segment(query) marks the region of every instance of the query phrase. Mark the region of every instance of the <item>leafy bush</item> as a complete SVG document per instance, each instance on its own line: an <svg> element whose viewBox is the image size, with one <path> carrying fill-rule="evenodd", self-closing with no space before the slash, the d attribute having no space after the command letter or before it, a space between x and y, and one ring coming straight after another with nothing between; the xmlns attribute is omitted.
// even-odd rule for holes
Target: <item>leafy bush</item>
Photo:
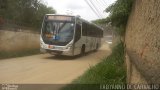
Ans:
<svg viewBox="0 0 160 90"><path fill-rule="evenodd" d="M96 90L100 88L96 86L99 86L99 84L112 85L117 84L122 85L126 84L126 72L124 64L124 50L123 43L121 43L119 44L115 47L113 49L111 55L106 58L104 58L104 60L96 65L97 66L90 67L90 69L86 71L83 75L73 81L71 85L65 86L67 87L62 88L62 90Z"/></svg>

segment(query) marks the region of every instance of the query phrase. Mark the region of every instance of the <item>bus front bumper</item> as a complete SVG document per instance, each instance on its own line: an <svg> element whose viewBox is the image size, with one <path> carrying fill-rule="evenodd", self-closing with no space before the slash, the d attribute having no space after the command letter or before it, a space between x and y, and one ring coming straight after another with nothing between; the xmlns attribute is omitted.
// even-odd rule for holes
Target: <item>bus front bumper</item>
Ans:
<svg viewBox="0 0 160 90"><path fill-rule="evenodd" d="M40 51L42 53L49 53L53 55L62 55L73 56L73 53L71 49L69 50L62 51L56 50L45 49L41 48Z"/></svg>

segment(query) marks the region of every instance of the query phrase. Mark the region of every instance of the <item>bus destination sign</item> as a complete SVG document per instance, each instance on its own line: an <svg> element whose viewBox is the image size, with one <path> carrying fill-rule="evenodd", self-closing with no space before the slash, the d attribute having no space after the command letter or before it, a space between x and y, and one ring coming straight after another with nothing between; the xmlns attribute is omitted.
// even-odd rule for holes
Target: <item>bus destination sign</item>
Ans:
<svg viewBox="0 0 160 90"><path fill-rule="evenodd" d="M72 19L72 17L66 16L61 16L49 15L47 18L47 20L52 20L65 21L71 21Z"/></svg>

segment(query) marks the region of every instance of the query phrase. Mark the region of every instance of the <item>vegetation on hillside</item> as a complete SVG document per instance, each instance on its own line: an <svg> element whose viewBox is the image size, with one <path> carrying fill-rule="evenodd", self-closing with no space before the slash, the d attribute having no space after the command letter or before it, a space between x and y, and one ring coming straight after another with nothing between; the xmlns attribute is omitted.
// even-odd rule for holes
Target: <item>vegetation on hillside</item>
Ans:
<svg viewBox="0 0 160 90"><path fill-rule="evenodd" d="M112 49L112 51L111 55L106 58L101 62L95 66L91 67L86 73L85 71L85 74L74 81L73 82L73 83L86 84L120 84L125 83L125 72L123 64L124 60L124 53L122 52L123 50L123 43L121 43L119 44Z"/></svg>
<svg viewBox="0 0 160 90"><path fill-rule="evenodd" d="M124 54L123 49L124 51L123 43L120 43L112 49L112 51L111 55L110 55L106 58L104 58L104 60L96 65L92 67L90 67L90 69L86 71L83 75L76 79L71 83L74 85L69 85L63 88L62 90L99 90L100 88L99 84L111 85L115 85L117 84L122 85L126 83L126 73L124 63ZM98 88L97 86L98 84Z"/></svg>
<svg viewBox="0 0 160 90"><path fill-rule="evenodd" d="M44 15L48 13L53 13L53 14L57 12L51 7L49 7L46 5L40 0L1 0L0 3L0 18L5 20L3 21L6 22L6 20L10 20L19 25L25 26L28 27L40 28L42 21Z"/></svg>

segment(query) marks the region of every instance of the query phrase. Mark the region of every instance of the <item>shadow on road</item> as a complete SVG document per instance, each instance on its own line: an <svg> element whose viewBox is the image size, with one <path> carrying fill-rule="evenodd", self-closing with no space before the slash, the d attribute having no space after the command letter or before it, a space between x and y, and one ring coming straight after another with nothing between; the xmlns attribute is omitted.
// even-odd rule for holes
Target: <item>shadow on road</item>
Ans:
<svg viewBox="0 0 160 90"><path fill-rule="evenodd" d="M88 52L83 55L70 56L60 55L52 55L48 57L44 57L44 59L48 59L57 60L77 60L77 58L85 57L94 53L97 53L95 51L91 51L89 52ZM101 51L100 49L99 51Z"/></svg>

